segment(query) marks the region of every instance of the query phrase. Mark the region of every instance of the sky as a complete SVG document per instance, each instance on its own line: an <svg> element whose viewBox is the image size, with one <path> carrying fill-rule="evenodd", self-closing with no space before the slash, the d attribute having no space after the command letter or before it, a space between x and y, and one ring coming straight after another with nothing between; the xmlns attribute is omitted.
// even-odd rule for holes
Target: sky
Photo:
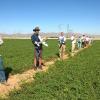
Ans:
<svg viewBox="0 0 100 100"><path fill-rule="evenodd" d="M60 31L69 32L74 32L85 33L96 34L100 34L100 0L0 0L0 32L11 34L16 33L32 33L32 31L35 26L39 26L41 30L41 32L62 32Z"/></svg>

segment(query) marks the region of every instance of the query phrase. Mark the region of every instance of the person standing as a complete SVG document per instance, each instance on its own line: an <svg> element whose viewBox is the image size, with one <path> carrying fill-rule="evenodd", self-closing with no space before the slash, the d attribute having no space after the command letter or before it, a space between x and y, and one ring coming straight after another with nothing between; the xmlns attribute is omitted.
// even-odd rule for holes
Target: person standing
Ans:
<svg viewBox="0 0 100 100"><path fill-rule="evenodd" d="M86 45L88 48L90 39L87 35L86 37Z"/></svg>
<svg viewBox="0 0 100 100"><path fill-rule="evenodd" d="M2 37L0 35L0 46L4 43Z"/></svg>
<svg viewBox="0 0 100 100"><path fill-rule="evenodd" d="M81 39L82 39L82 46L83 48L86 47L86 36L84 34Z"/></svg>
<svg viewBox="0 0 100 100"><path fill-rule="evenodd" d="M82 45L81 36L79 36L77 40L78 49L80 49Z"/></svg>
<svg viewBox="0 0 100 100"><path fill-rule="evenodd" d="M91 37L89 37L89 45L92 45L93 41L93 38Z"/></svg>
<svg viewBox="0 0 100 100"><path fill-rule="evenodd" d="M38 28L40 27L35 27L33 30L34 33L33 34L31 37L32 42L34 45L34 66L33 66L35 70L36 70L38 66L41 70L42 68L42 48L43 50L42 45L42 39L39 34L40 29Z"/></svg>
<svg viewBox="0 0 100 100"><path fill-rule="evenodd" d="M59 38L58 37L59 45L59 55L62 60L63 60L65 52L65 45L66 37L65 37L63 32L61 32Z"/></svg>
<svg viewBox="0 0 100 100"><path fill-rule="evenodd" d="M76 44L76 40L75 35L72 35L71 38L72 45L72 49L71 52L74 53L75 52Z"/></svg>

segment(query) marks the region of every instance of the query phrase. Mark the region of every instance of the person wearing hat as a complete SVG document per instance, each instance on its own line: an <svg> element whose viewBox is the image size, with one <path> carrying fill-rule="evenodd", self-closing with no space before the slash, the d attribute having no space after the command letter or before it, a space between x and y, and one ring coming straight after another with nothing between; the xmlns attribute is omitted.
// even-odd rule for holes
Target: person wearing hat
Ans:
<svg viewBox="0 0 100 100"><path fill-rule="evenodd" d="M40 29L38 28L40 27L35 27L33 30L34 33L33 34L31 37L32 42L34 45L34 67L33 65L34 69L37 69L38 66L41 70L42 68L42 40L39 34Z"/></svg>

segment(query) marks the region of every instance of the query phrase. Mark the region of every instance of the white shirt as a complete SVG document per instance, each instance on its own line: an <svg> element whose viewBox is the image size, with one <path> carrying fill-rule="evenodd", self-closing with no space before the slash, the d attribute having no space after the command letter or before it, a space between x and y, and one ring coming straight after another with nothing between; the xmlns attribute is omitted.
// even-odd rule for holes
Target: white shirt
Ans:
<svg viewBox="0 0 100 100"><path fill-rule="evenodd" d="M74 36L71 36L71 40L73 44L76 43L76 40Z"/></svg>
<svg viewBox="0 0 100 100"><path fill-rule="evenodd" d="M90 40L89 37L86 37L86 41L89 41Z"/></svg>
<svg viewBox="0 0 100 100"><path fill-rule="evenodd" d="M38 38L40 39L40 42L43 42L43 40L39 34Z"/></svg>
<svg viewBox="0 0 100 100"><path fill-rule="evenodd" d="M82 38L82 42L83 42L87 39L86 38L85 36L82 36L81 40Z"/></svg>
<svg viewBox="0 0 100 100"><path fill-rule="evenodd" d="M66 39L66 37L64 36L59 36L59 38L58 38L60 43L65 43Z"/></svg>

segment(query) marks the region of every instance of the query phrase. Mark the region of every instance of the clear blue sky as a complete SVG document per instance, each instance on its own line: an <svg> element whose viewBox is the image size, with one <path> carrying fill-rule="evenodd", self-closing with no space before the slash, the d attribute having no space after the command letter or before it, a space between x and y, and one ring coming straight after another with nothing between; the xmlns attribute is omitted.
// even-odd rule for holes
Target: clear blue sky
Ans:
<svg viewBox="0 0 100 100"><path fill-rule="evenodd" d="M40 26L42 32L52 32L67 31L67 26L69 23L69 29L73 31L74 32L80 32L85 33L87 32L93 34L93 33L98 34L100 34L100 0L0 0L0 32L10 33L19 32L25 33L30 32L28 33L32 32L32 30L36 25Z"/></svg>

